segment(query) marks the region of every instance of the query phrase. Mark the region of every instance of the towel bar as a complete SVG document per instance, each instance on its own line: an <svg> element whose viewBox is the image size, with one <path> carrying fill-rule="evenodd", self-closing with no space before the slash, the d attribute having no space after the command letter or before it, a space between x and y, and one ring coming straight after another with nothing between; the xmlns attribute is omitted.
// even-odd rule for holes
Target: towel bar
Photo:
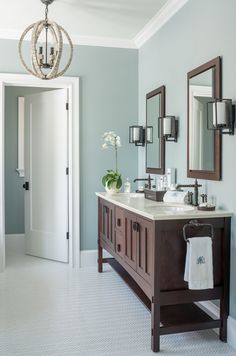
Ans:
<svg viewBox="0 0 236 356"><path fill-rule="evenodd" d="M188 241L188 239L186 235L186 229L189 227L204 227L202 226L209 227L211 230L211 236L208 236L212 238L213 241L214 237L214 229L212 224L208 224L200 223L196 220L192 220L187 224L185 224L183 228L183 233L184 239L187 243Z"/></svg>

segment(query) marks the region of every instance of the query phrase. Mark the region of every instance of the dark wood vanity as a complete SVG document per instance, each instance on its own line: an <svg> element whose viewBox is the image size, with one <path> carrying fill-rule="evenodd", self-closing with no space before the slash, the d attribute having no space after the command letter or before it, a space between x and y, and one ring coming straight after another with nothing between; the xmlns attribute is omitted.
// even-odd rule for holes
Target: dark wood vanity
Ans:
<svg viewBox="0 0 236 356"><path fill-rule="evenodd" d="M221 341L227 341L227 319L229 312L230 235L230 223L231 219L229 214L224 216L216 213L211 217L197 212L197 220L201 223L213 224L214 230L213 253L214 277L214 288L205 290L189 290L188 286L183 277L184 273L186 250L186 243L183 237L183 227L190 219L183 218L163 220L164 219L153 220L129 210L102 196L98 196L98 270L101 274L103 267L103 263L109 263L119 274L151 312L151 347L154 352L158 352L160 348L160 335L179 333L196 330L220 328L220 336ZM195 302L220 299L220 315L219 319L214 319L201 309ZM194 231L189 230L190 236L206 236L208 232L205 227L201 227ZM114 258L103 258L103 249L107 250Z"/></svg>

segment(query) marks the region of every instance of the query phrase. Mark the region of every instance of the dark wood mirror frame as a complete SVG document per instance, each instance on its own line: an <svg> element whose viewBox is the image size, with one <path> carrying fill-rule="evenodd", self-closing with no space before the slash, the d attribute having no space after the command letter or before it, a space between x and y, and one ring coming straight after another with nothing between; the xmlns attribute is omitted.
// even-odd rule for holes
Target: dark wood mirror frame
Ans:
<svg viewBox="0 0 236 356"><path fill-rule="evenodd" d="M151 167L147 167L147 140L145 140L146 142L145 146L146 150L146 173L159 174L165 174L165 139L162 137L160 140L160 152L161 150L160 157L160 168ZM150 92L146 95L146 127L148 126L147 117L147 100L159 94L161 98L160 101L161 106L160 110L160 114L159 116L161 117L165 116L165 87L164 85ZM158 121L158 116L157 118Z"/></svg>
<svg viewBox="0 0 236 356"><path fill-rule="evenodd" d="M197 75L201 74L210 69L214 69L213 91L214 99L220 99L222 94L222 76L221 61L221 57L218 57L198 67L191 71L187 75L187 177L203 179L210 180L221 180L221 151L222 153L221 144L221 135L218 129L215 131L214 142L214 171L198 170L193 170L189 168L190 149L189 144L190 144L189 125L189 119L190 121L189 112L189 91L190 79Z"/></svg>

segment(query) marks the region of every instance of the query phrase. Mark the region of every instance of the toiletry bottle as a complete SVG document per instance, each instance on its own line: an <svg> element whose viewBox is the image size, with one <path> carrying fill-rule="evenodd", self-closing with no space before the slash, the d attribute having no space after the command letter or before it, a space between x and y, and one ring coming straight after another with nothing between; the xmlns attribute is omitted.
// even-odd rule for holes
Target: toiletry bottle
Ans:
<svg viewBox="0 0 236 356"><path fill-rule="evenodd" d="M167 178L167 177L165 174L163 177L163 190L165 190L166 191L168 187Z"/></svg>
<svg viewBox="0 0 236 356"><path fill-rule="evenodd" d="M124 184L124 193L130 193L131 191L131 185L130 180L131 179L127 178L125 183Z"/></svg>
<svg viewBox="0 0 236 356"><path fill-rule="evenodd" d="M164 189L164 187L163 176L160 176L160 181L159 179L160 185L160 191L163 191Z"/></svg>
<svg viewBox="0 0 236 356"><path fill-rule="evenodd" d="M176 169L174 168L167 168L166 173L167 171L167 186L169 190L173 184L174 185L176 182Z"/></svg>

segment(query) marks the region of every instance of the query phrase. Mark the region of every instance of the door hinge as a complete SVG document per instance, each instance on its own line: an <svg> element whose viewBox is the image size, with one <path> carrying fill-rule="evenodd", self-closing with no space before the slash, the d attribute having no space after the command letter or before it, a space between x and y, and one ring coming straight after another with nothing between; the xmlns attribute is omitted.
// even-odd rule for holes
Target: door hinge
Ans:
<svg viewBox="0 0 236 356"><path fill-rule="evenodd" d="M66 239L69 240L69 232L67 232L66 235Z"/></svg>
<svg viewBox="0 0 236 356"><path fill-rule="evenodd" d="M66 170L66 175L69 175L69 167L67 167Z"/></svg>
<svg viewBox="0 0 236 356"><path fill-rule="evenodd" d="M66 110L69 110L69 103L67 101L66 106Z"/></svg>

